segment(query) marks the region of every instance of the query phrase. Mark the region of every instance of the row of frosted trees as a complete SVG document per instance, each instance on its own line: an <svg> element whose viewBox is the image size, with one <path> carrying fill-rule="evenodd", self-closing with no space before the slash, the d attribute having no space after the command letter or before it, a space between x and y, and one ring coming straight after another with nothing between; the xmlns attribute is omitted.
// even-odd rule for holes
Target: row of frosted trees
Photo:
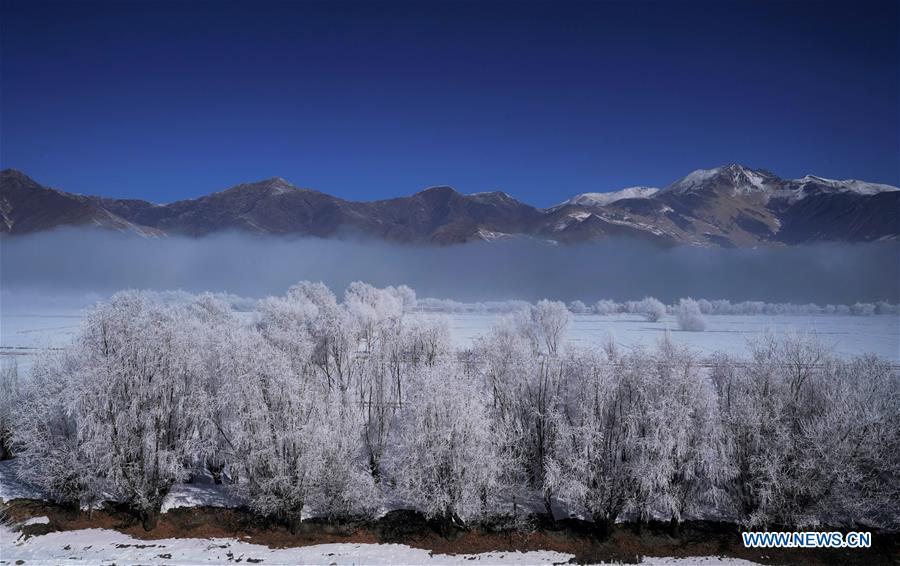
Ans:
<svg viewBox="0 0 900 566"><path fill-rule="evenodd" d="M747 360L716 356L705 361L666 338L655 349L622 351L611 338L595 347L573 348L564 341L569 314L564 304L545 301L507 318L465 350L453 349L445 323L408 313L416 297L407 287L380 289L354 282L340 302L323 284L300 283L283 296L265 299L255 313L233 312L228 304L208 294L172 303L148 292L123 292L93 310L71 347L41 357L19 387L10 390L3 418L6 442L19 461L18 474L62 503L89 505L112 499L125 505L150 529L155 525L164 499L174 485L205 473L235 491L254 512L293 527L312 513L335 519L370 517L387 508L414 508L442 521L469 524L490 520L521 524L534 512L586 518L603 533L616 521L718 519L754 526L864 525L897 528L900 518L900 382L888 362L868 356L846 361L832 358L810 337L767 338L754 345Z"/></svg>
<svg viewBox="0 0 900 566"><path fill-rule="evenodd" d="M699 299L694 301L702 315L849 315L860 316L883 315L900 315L900 304L894 304L884 301L873 303L858 302L851 305L841 304L819 304L770 303L759 301L732 302L724 299L716 300ZM655 298L648 297L638 301L618 302L606 299L587 304L579 299L567 303L568 310L574 314L593 314L606 315L624 313L648 315L662 310L660 317L667 313L676 314L679 305L690 298L682 299L668 306ZM444 299L425 298L418 301L420 310L436 312L461 312L512 313L531 306L527 301L516 300L467 303Z"/></svg>

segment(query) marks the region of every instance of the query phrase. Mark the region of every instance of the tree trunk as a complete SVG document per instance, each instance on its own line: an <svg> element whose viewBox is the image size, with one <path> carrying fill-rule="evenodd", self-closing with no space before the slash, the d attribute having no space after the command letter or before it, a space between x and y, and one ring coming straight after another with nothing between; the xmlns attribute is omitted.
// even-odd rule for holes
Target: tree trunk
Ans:
<svg viewBox="0 0 900 566"><path fill-rule="evenodd" d="M293 536L301 532L302 526L302 507L301 510L289 513L285 520L286 525L289 531Z"/></svg>
<svg viewBox="0 0 900 566"><path fill-rule="evenodd" d="M153 510L149 510L141 512L141 517L142 525L145 531L151 531L157 526L160 512L158 508Z"/></svg>
<svg viewBox="0 0 900 566"><path fill-rule="evenodd" d="M677 520L674 517L670 519L669 525L669 529L672 536L676 538L680 537L681 533L681 521Z"/></svg>
<svg viewBox="0 0 900 566"><path fill-rule="evenodd" d="M599 540L606 540L612 534L612 521L605 518L595 518L593 522L595 537Z"/></svg>
<svg viewBox="0 0 900 566"><path fill-rule="evenodd" d="M634 529L635 533L639 536L643 533L645 522L643 518L639 517L636 521L634 525Z"/></svg>
<svg viewBox="0 0 900 566"><path fill-rule="evenodd" d="M376 484L380 481L380 468L378 460L373 456L370 457L369 466L370 472Z"/></svg>
<svg viewBox="0 0 900 566"><path fill-rule="evenodd" d="M293 516L288 519L288 530L292 535L296 535L300 533L303 527L302 522L302 518L299 516Z"/></svg>
<svg viewBox="0 0 900 566"><path fill-rule="evenodd" d="M552 508L552 500L551 495L549 490L544 490L543 497L543 501L546 512L551 522L555 522L555 519Z"/></svg>

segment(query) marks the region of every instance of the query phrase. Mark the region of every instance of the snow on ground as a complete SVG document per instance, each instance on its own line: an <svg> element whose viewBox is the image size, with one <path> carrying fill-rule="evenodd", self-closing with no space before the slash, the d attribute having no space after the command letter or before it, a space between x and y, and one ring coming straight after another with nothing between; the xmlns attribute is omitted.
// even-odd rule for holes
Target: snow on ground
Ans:
<svg viewBox="0 0 900 566"><path fill-rule="evenodd" d="M641 344L651 348L668 328L677 342L690 346L704 354L721 351L736 355L747 354L747 339L759 337L769 330L778 334L794 331L815 331L826 345L832 347L833 353L845 357L867 353L875 353L900 364L900 317L888 315L866 316L832 315L706 315L707 330L703 332L680 332L673 316L667 316L658 322L647 322L640 315L628 314L602 315L573 315L568 337L573 344L595 343L604 340L610 331L621 346L628 348ZM51 307L45 310L4 309L0 316L0 358L13 357L18 360L20 371L26 373L31 357L39 348L64 346L71 340L82 321L85 311L70 307L55 309ZM501 315L488 313L429 313L430 316L447 316L454 342L463 347L471 345L475 337L488 331Z"/></svg>
<svg viewBox="0 0 900 566"><path fill-rule="evenodd" d="M12 564L22 560L26 564L110 564L114 563L137 564L195 564L260 563L265 565L294 564L440 565L445 564L559 564L568 562L572 555L551 551L512 552L500 551L475 554L443 555L398 544L372 544L348 543L315 545L303 547L276 549L229 538L197 539L193 538L175 539L141 540L108 529L88 529L50 533L26 538L4 526L0 526L0 563ZM693 557L689 558L646 558L640 563L652 565L752 566L756 563L739 559L719 557Z"/></svg>
<svg viewBox="0 0 900 566"><path fill-rule="evenodd" d="M652 348L668 329L676 343L685 344L704 354L720 351L735 355L748 354L748 340L761 337L769 330L779 336L788 332L814 331L823 343L839 356L846 357L867 353L874 353L896 362L900 362L900 318L889 315L865 316L833 315L712 315L704 317L707 323L707 331L699 332L680 331L674 317L667 315L657 322L647 322L641 315L627 314L603 315L573 315L568 331L569 342L575 345L595 344L604 340L610 331L621 347L630 348L640 345ZM470 345L478 335L485 333L503 315L479 313L454 313L441 315L447 317L454 342L463 347Z"/></svg>
<svg viewBox="0 0 900 566"><path fill-rule="evenodd" d="M229 491L227 486L223 484L216 485L207 477L200 477L189 483L176 484L164 500L162 506L162 512L164 513L171 509L182 507L208 506L215 507L238 507L243 503L239 498Z"/></svg>
<svg viewBox="0 0 900 566"><path fill-rule="evenodd" d="M366 564L370 565L415 564L429 565L471 563L492 564L547 564L567 562L573 555L550 551L520 552L493 552L470 555L441 555L399 544L365 544L349 543L314 545L304 547L277 549L228 538L140 540L108 529L87 529L54 533L26 538L4 526L0 526L0 560L8 564L21 560L26 564L108 564L113 563L194 564L260 563L265 565L280 564Z"/></svg>
<svg viewBox="0 0 900 566"><path fill-rule="evenodd" d="M8 501L14 499L42 499L43 496L40 490L30 485L19 480L15 475L15 467L17 463L15 459L11 460L0 461L0 501Z"/></svg>
<svg viewBox="0 0 900 566"><path fill-rule="evenodd" d="M227 486L223 484L216 485L207 477L202 476L189 483L176 484L164 500L162 506L162 512L166 512L172 509L182 507L206 506L213 507L239 507L243 502L235 495L229 491ZM39 489L21 481L15 476L16 459L0 461L0 501L8 501L14 499L44 499L43 494Z"/></svg>
<svg viewBox="0 0 900 566"><path fill-rule="evenodd" d="M738 558L707 556L709 557L644 557L639 564L654 566L756 566L758 563L753 562Z"/></svg>

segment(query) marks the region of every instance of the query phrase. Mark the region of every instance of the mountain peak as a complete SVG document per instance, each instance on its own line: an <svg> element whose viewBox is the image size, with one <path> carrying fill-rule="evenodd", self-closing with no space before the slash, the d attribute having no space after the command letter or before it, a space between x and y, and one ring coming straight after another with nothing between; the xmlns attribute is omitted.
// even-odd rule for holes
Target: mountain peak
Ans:
<svg viewBox="0 0 900 566"><path fill-rule="evenodd" d="M0 171L0 176L7 178L18 179L23 180L34 181L20 170L13 168L6 168Z"/></svg>
<svg viewBox="0 0 900 566"><path fill-rule="evenodd" d="M450 196L460 194L453 188L446 185L437 185L428 187L414 194L414 196Z"/></svg>
<svg viewBox="0 0 900 566"><path fill-rule="evenodd" d="M629 199L642 199L649 198L659 192L659 188L642 186L634 186L615 191L605 192L588 192L579 194L561 203L554 208L566 205L593 206L604 206L620 200Z"/></svg>
<svg viewBox="0 0 900 566"><path fill-rule="evenodd" d="M665 188L662 192L681 194L710 189L715 190L725 189L733 194L747 194L770 191L781 180L769 171L762 169L755 170L738 163L733 163L709 169L699 169L676 181Z"/></svg>
<svg viewBox="0 0 900 566"><path fill-rule="evenodd" d="M262 191L269 192L273 194L281 194L299 189L282 177L274 177L254 182L244 183L213 193L218 195L242 193Z"/></svg>

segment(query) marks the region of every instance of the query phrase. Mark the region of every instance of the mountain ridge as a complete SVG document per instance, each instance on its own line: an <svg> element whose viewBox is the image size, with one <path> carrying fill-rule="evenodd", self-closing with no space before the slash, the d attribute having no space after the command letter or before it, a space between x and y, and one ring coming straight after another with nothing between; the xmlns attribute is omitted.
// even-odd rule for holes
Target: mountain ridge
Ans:
<svg viewBox="0 0 900 566"><path fill-rule="evenodd" d="M153 237L171 235L200 236L228 230L265 234L310 236L328 238L354 235L403 243L450 244L527 237L559 243L589 243L614 236L638 238L669 246L747 247L792 245L824 241L900 240L900 190L893 186L854 180L839 181L809 174L799 179L783 179L768 171L732 164L710 169L698 169L664 187L633 187L606 193L582 193L548 209L534 207L500 191L464 194L444 185L431 186L410 195L371 201L352 201L307 188L300 188L281 177L240 184L196 198L160 204L138 199L124 199L74 194L41 185L19 170L0 170L0 234L14 236L66 226L92 227Z"/></svg>

